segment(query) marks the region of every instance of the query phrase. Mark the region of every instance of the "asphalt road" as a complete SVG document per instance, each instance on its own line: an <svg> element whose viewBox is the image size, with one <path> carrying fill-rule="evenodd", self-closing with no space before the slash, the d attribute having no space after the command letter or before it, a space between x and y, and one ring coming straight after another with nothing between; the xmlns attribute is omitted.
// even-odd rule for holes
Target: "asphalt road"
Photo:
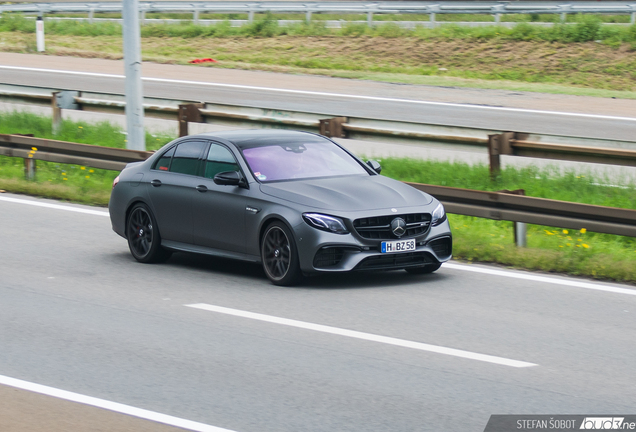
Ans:
<svg viewBox="0 0 636 432"><path fill-rule="evenodd" d="M163 265L142 265L131 259L125 241L111 231L109 218L89 207L64 204L62 208L41 207L23 203L60 204L45 200L0 194L0 378L9 377L239 432L339 431L482 431L491 414L631 414L635 397L636 290L631 287L454 263L432 275L415 277L404 272L347 275L313 278L299 288L281 288L269 284L258 266L187 254L176 254ZM23 416L26 422L34 406L19 402L25 394L0 386L0 423L19 425ZM59 412L67 427L51 425L48 430L92 430L81 423L94 421L95 408L73 405L79 414L70 416L66 404ZM236 314L195 308L195 303L231 308ZM42 397L33 403L56 407L57 399ZM475 354L495 355L502 362L491 362ZM104 421L134 422L140 419L115 417ZM133 425L109 430L144 430ZM345 330L372 336L362 340Z"/></svg>
<svg viewBox="0 0 636 432"><path fill-rule="evenodd" d="M513 131L606 139L633 140L636 123L636 101L575 96L535 94L536 93L407 85L318 77L188 66L144 64L142 70L143 76L151 80L144 81L144 96L159 97L251 106L273 109L306 111L335 115L407 121ZM0 65L21 68L17 69L0 68L0 83L31 85L39 82L43 87L124 94L124 78L107 76L123 74L123 61L0 53ZM90 73L99 75L72 75L72 71ZM213 84L231 85L233 87L220 87Z"/></svg>

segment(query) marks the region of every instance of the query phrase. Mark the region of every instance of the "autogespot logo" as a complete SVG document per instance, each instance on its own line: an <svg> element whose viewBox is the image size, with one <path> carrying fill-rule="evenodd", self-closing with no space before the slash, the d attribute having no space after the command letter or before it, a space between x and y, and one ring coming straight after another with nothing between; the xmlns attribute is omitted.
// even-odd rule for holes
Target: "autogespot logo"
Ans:
<svg viewBox="0 0 636 432"><path fill-rule="evenodd" d="M624 417L586 417L581 424L580 429L589 430L622 430L624 427ZM626 427L629 424L625 423ZM629 427L626 429L630 429Z"/></svg>

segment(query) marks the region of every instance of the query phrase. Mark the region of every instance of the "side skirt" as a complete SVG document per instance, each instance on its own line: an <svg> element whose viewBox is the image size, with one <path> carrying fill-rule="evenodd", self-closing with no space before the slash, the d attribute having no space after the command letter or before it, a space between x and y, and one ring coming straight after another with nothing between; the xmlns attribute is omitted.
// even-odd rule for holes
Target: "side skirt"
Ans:
<svg viewBox="0 0 636 432"><path fill-rule="evenodd" d="M172 241L162 240L161 244L164 248L177 251L182 251L202 254L225 258L235 259L245 261L259 263L261 262L260 256L246 254L216 249L203 246L195 245Z"/></svg>

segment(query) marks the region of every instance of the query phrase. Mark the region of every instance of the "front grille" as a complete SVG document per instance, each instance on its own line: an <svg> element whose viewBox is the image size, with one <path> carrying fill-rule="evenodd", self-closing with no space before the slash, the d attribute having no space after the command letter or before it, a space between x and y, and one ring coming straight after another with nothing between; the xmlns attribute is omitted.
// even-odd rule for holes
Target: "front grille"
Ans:
<svg viewBox="0 0 636 432"><path fill-rule="evenodd" d="M412 253L388 254L368 257L361 261L355 268L355 270L381 270L400 269L415 266L420 266L431 263L436 262L427 252L414 252Z"/></svg>
<svg viewBox="0 0 636 432"><path fill-rule="evenodd" d="M319 250L316 254L314 258L313 264L315 268L326 268L335 266L339 264L343 257L344 253L344 248L329 247L331 248L323 248Z"/></svg>
<svg viewBox="0 0 636 432"><path fill-rule="evenodd" d="M356 219L354 222L354 227L357 233L362 237L368 239L393 239L397 238L392 232L390 227L391 223L395 218L400 217L407 223L407 232L401 237L411 237L422 234L427 232L430 226L431 219L431 215L427 213L418 213L416 214L392 215Z"/></svg>
<svg viewBox="0 0 636 432"><path fill-rule="evenodd" d="M429 245L439 258L449 257L452 253L452 237L442 237L433 240L427 244Z"/></svg>

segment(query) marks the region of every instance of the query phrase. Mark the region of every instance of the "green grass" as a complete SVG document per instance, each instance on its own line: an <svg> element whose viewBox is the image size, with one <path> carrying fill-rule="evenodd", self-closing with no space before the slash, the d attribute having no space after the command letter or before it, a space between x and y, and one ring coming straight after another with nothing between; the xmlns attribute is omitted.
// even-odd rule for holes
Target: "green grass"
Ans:
<svg viewBox="0 0 636 432"><path fill-rule="evenodd" d="M483 164L471 165L460 162L445 162L399 158L383 158L381 162L384 175L405 181L477 190L491 191L524 189L527 196L604 206L636 209L636 185L632 178L612 179L594 173L569 170L563 171L556 165L543 167L530 166L521 168L509 166L502 170L500 176L491 181L489 177L489 167Z"/></svg>
<svg viewBox="0 0 636 432"><path fill-rule="evenodd" d="M490 262L517 268L569 274L636 284L636 238L532 225L528 225L528 248L517 248L513 243L513 223L458 215L448 215L454 238L454 258L471 262ZM384 158L382 162L383 174L400 180L482 190L525 189L527 195L545 198L624 208L636 209L636 186L633 179L612 180L621 187L604 186L608 181L588 173L565 171L550 167L504 168L499 178L491 182L487 166L452 162L441 162L395 158ZM0 188L7 191L102 206L107 205L113 179L118 172L38 161L36 181L24 181L23 159L0 157ZM120 129L107 123L91 124L65 121L61 133L56 139L116 147L125 147L125 137ZM51 138L51 119L26 113L0 113L0 133L33 133L36 137ZM155 149L174 138L167 136L155 137L147 135L148 147Z"/></svg>
<svg viewBox="0 0 636 432"><path fill-rule="evenodd" d="M24 181L24 161L20 158L0 156L0 189L21 193L95 205L107 205L113 181L118 172L93 168L85 166L70 165L36 160L36 182ZM51 129L52 122L50 117L43 117L23 112L12 112L10 113L0 113L0 134L33 134L35 137L118 148L126 148L126 136L120 128L107 122L92 124L83 122L63 121L59 135L53 135ZM149 150L157 149L174 138L166 135L156 136L146 133L146 143Z"/></svg>
<svg viewBox="0 0 636 432"><path fill-rule="evenodd" d="M180 24L149 24L141 27L141 37L180 37L184 38L205 37L274 37L284 35L358 37L362 36L401 37L413 36L424 39L495 39L519 41L540 41L573 43L599 40L614 46L624 43L636 43L636 25L615 27L604 25L608 17L592 15L571 15L567 24L558 23L551 27L541 27L528 24L532 19L519 20L517 25L511 29L499 26L473 27L446 25L430 29L420 26L413 30L403 29L390 21L370 28L364 23L347 23L340 29L327 29L321 19L288 26L280 26L277 21L278 17L268 13L253 22L240 27L231 27L229 20L212 26L197 25L186 21ZM113 36L121 34L121 24L106 22L96 22L92 24L74 21L49 21L46 25L47 34L83 36ZM35 33L33 22L18 14L3 14L0 18L0 32L14 32ZM483 16L475 16L481 20ZM613 22L619 21L617 17Z"/></svg>

